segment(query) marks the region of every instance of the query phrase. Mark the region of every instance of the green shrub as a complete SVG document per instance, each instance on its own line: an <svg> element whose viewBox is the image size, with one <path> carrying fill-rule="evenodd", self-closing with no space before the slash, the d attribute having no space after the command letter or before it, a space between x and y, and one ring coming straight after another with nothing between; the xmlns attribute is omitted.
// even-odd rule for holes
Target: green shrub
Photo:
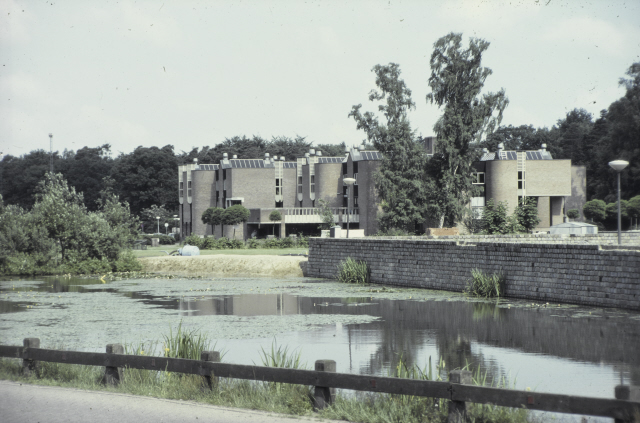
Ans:
<svg viewBox="0 0 640 423"><path fill-rule="evenodd" d="M337 278L339 282L348 283L365 284L370 282L370 270L365 261L356 261L347 256L347 259L341 262L338 266L338 273Z"/></svg>
<svg viewBox="0 0 640 423"><path fill-rule="evenodd" d="M257 249L261 247L261 243L255 238L249 238L246 243L246 247L250 249Z"/></svg>
<svg viewBox="0 0 640 423"><path fill-rule="evenodd" d="M580 213L578 209L571 209L567 211L567 217L571 219L576 219L580 218Z"/></svg>
<svg viewBox="0 0 640 423"><path fill-rule="evenodd" d="M229 241L229 248L232 249L242 249L244 248L244 244L241 240L235 239L233 239Z"/></svg>
<svg viewBox="0 0 640 423"><path fill-rule="evenodd" d="M206 250L210 250L218 248L217 247L217 240L213 237L205 237L202 244L202 249Z"/></svg>
<svg viewBox="0 0 640 423"><path fill-rule="evenodd" d="M266 239L263 244L263 248L272 249L276 249L281 248L281 243L280 239L276 238L269 238L271 239Z"/></svg>
<svg viewBox="0 0 640 423"><path fill-rule="evenodd" d="M185 244L187 244L198 247L199 249L203 249L204 239L199 236L195 235L191 235L185 238Z"/></svg>
<svg viewBox="0 0 640 423"><path fill-rule="evenodd" d="M297 247L302 248L308 248L309 246L309 238L301 235L298 235L296 243Z"/></svg>
<svg viewBox="0 0 640 423"><path fill-rule="evenodd" d="M501 273L494 273L490 275L486 274L478 269L472 269L472 277L464 292L470 295L487 298L492 297L499 297L504 296L505 276Z"/></svg>
<svg viewBox="0 0 640 423"><path fill-rule="evenodd" d="M162 245L172 245L176 243L176 240L172 237L165 235L156 235L144 234L139 237L139 239L144 239L147 241L147 245L151 245L151 239L154 238L158 238L159 240L159 244Z"/></svg>

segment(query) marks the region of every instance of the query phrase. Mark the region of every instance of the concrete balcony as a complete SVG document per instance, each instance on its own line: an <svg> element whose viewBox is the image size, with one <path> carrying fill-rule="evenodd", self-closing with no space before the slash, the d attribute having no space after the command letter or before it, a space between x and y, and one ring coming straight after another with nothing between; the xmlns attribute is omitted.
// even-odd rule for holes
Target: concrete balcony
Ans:
<svg viewBox="0 0 640 423"><path fill-rule="evenodd" d="M269 220L270 213L275 210L279 211L283 217L285 224L292 223L322 223L321 213L321 209L317 208L261 208L259 209L250 209L250 217L247 223L274 223ZM348 221L352 223L359 223L359 208L347 210L344 206L339 208L331 208L335 223L347 223L347 211L349 211Z"/></svg>

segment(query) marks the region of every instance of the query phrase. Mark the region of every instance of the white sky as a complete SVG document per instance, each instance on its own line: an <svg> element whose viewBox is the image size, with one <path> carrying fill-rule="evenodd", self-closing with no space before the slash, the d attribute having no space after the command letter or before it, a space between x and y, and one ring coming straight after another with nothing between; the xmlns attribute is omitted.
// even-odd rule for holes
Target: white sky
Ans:
<svg viewBox="0 0 640 423"><path fill-rule="evenodd" d="M502 124L551 126L575 107L585 108L597 118L599 111L624 94L617 82L632 63L640 60L640 1L590 0L450 1L172 1L0 0L0 153L20 155L35 149L49 149L49 132L53 133L54 151L111 144L114 153L132 151L136 146L174 145L178 151L215 144L235 135L304 136L315 143L359 143L365 136L347 116L353 104L363 103L365 111L377 107L366 98L374 85L373 65L397 62L418 108L410 114L413 126L422 135L433 135L432 128L440 113L436 106L425 103L433 42L450 32L462 32L467 43L469 35L484 38L491 43L482 63L495 71L484 88L492 92L504 87L510 102Z"/></svg>

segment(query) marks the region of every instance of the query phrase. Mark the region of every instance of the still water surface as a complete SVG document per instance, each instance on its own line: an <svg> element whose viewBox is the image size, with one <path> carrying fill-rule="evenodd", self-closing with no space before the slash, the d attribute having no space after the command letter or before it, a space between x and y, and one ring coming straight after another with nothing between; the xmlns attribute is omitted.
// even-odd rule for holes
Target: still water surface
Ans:
<svg viewBox="0 0 640 423"><path fill-rule="evenodd" d="M468 365L486 371L492 381L507 377L512 387L545 392L612 398L615 386L621 383L640 386L640 313L622 310L533 303L518 300L484 301L470 300L457 293L398 289L382 290L378 286L362 288L309 279L282 280L226 279L207 280L161 279L103 282L84 279L47 278L39 280L0 280L0 343L17 345L26 336L40 336L43 347L62 346L71 349L102 351L106 343L158 341L181 321L185 328L206 332L226 354L223 361L244 364L260 364L260 349L270 350L273 342L301 352L302 360L312 367L315 359L334 359L339 372L388 375L400 356L406 361L425 367L431 358L434 365L442 357L448 370Z"/></svg>

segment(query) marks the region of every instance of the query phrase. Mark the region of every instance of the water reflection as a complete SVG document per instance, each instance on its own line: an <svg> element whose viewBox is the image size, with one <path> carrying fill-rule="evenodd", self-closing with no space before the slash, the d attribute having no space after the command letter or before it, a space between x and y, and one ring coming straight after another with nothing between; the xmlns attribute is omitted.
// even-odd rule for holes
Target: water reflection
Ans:
<svg viewBox="0 0 640 423"><path fill-rule="evenodd" d="M512 307L506 302L484 301L424 301L375 298L366 296L338 297L320 296L312 297L295 295L284 292L255 294L213 295L204 292L197 297L155 296L143 290L117 290L108 285L87 287L100 281L80 279L48 278L44 280L12 285L5 281L0 286L0 293L12 290L61 293L70 292L90 295L95 292L113 292L117 296L174 311L180 317L187 319L194 316L237 316L246 317L304 315L364 315L381 317L372 323L347 325L337 324L320 326L311 331L286 333L278 336L278 343L302 347L308 362L321 358L336 359L339 371L367 374L388 374L401 355L404 361L425 365L429 357L436 363L441 356L449 370L469 365L486 371L490 382L507 376L520 389L540 386L539 391L612 397L614 386L621 381L640 387L640 321L638 313L615 310L514 302ZM257 338L220 341L237 363L249 364L255 361L261 347L270 347L271 339ZM26 302L5 301L0 298L0 313L28 312Z"/></svg>

